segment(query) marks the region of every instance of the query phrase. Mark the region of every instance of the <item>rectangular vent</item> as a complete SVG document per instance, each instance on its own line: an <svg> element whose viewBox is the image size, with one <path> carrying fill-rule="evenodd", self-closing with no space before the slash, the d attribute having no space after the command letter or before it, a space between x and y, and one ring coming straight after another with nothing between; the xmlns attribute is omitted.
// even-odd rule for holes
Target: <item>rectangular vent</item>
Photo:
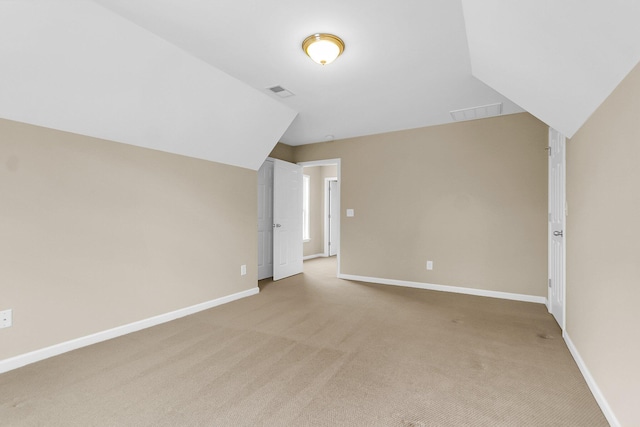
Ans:
<svg viewBox="0 0 640 427"><path fill-rule="evenodd" d="M277 85L279 86L275 86L268 88L269 91L282 98L286 98L292 96L294 96L294 94L281 86Z"/></svg>
<svg viewBox="0 0 640 427"><path fill-rule="evenodd" d="M480 119L490 117L497 116L502 114L502 103L497 103L464 109L449 111L454 121L463 121Z"/></svg>

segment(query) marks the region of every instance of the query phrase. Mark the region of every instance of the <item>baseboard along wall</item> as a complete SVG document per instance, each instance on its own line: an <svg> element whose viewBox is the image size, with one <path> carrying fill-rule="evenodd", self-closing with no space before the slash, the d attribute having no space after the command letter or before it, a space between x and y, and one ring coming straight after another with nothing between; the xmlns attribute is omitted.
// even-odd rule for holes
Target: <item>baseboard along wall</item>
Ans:
<svg viewBox="0 0 640 427"><path fill-rule="evenodd" d="M593 395L601 409L607 420L612 427L620 427L621 425L603 394L579 353L577 349L566 331L562 334L564 339L570 352L579 368Z"/></svg>
<svg viewBox="0 0 640 427"><path fill-rule="evenodd" d="M164 323L189 315L259 293L259 288L255 287L248 290L236 293L209 301L138 321L114 328L64 342L27 353L6 359L0 361L0 373L2 373L77 349L114 338Z"/></svg>
<svg viewBox="0 0 640 427"><path fill-rule="evenodd" d="M398 280L343 274L339 274L337 278L348 280L387 285L408 287L421 289L456 293L496 298L519 301L546 304L547 298L545 297L486 290L480 289L453 286Z"/></svg>
<svg viewBox="0 0 640 427"><path fill-rule="evenodd" d="M326 257L327 256L323 253L318 253L320 254L316 254L305 256L303 257L303 261L313 259L322 257Z"/></svg>

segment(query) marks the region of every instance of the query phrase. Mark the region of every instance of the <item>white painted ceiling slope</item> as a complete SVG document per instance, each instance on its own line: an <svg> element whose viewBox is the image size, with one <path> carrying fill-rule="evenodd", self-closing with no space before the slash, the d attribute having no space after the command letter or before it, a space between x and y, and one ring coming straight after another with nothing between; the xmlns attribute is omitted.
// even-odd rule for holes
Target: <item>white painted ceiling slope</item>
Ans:
<svg viewBox="0 0 640 427"><path fill-rule="evenodd" d="M257 170L297 114L293 110L125 19L90 1L68 0L45 1L31 0L1 1L0 6L0 117L76 133Z"/></svg>
<svg viewBox="0 0 640 427"><path fill-rule="evenodd" d="M402 0L326 0L322 2L301 0L0 0L0 117L239 166L256 169L278 140L294 145L325 141L330 134L336 139L452 122L449 111L502 102L504 115L526 110L570 137L640 59L638 1L562 0ZM326 68L313 63L301 50L302 39L314 32L332 32L346 40L345 54ZM283 100L265 90L278 84L296 94Z"/></svg>
<svg viewBox="0 0 640 427"><path fill-rule="evenodd" d="M514 101L544 122L571 138L576 132L640 60L640 1L636 0L481 0L462 0L464 9L473 75Z"/></svg>

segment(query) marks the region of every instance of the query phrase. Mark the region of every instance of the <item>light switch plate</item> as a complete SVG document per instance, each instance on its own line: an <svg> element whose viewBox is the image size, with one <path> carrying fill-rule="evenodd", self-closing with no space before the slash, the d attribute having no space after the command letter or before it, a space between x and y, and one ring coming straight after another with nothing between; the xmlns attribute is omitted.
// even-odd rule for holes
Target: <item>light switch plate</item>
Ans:
<svg viewBox="0 0 640 427"><path fill-rule="evenodd" d="M349 217L354 217L354 209L347 209L346 212L346 216Z"/></svg>
<svg viewBox="0 0 640 427"><path fill-rule="evenodd" d="M429 270L433 270L433 261L428 260L426 264L426 269Z"/></svg>

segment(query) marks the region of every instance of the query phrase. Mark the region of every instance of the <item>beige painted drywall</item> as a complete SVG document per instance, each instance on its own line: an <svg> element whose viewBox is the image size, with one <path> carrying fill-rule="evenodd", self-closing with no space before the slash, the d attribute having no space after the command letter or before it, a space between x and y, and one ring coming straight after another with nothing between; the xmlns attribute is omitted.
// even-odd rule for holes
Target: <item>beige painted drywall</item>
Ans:
<svg viewBox="0 0 640 427"><path fill-rule="evenodd" d="M294 147L295 162L341 158L341 273L361 276L474 288L546 297L547 242L547 126L529 114L517 114L494 118ZM434 270L426 271L426 260L434 260ZM355 217L347 218L344 211L349 208L355 210Z"/></svg>
<svg viewBox="0 0 640 427"><path fill-rule="evenodd" d="M568 206L567 229L567 332L621 425L626 426L640 425L640 411L638 404L640 387L640 237L640 64L626 78L567 144L567 190Z"/></svg>
<svg viewBox="0 0 640 427"><path fill-rule="evenodd" d="M253 288L257 284L256 259L257 188L255 171L135 147L4 120L0 120L0 309L13 308L14 327L0 330L0 360L69 340ZM248 265L248 275L240 276L240 264Z"/></svg>
<svg viewBox="0 0 640 427"><path fill-rule="evenodd" d="M269 157L289 162L294 163L294 147L288 145L280 142L278 142L269 155Z"/></svg>
<svg viewBox="0 0 640 427"><path fill-rule="evenodd" d="M337 165L328 165L326 166L322 166L321 165L323 178L336 178L338 177L337 172Z"/></svg>

